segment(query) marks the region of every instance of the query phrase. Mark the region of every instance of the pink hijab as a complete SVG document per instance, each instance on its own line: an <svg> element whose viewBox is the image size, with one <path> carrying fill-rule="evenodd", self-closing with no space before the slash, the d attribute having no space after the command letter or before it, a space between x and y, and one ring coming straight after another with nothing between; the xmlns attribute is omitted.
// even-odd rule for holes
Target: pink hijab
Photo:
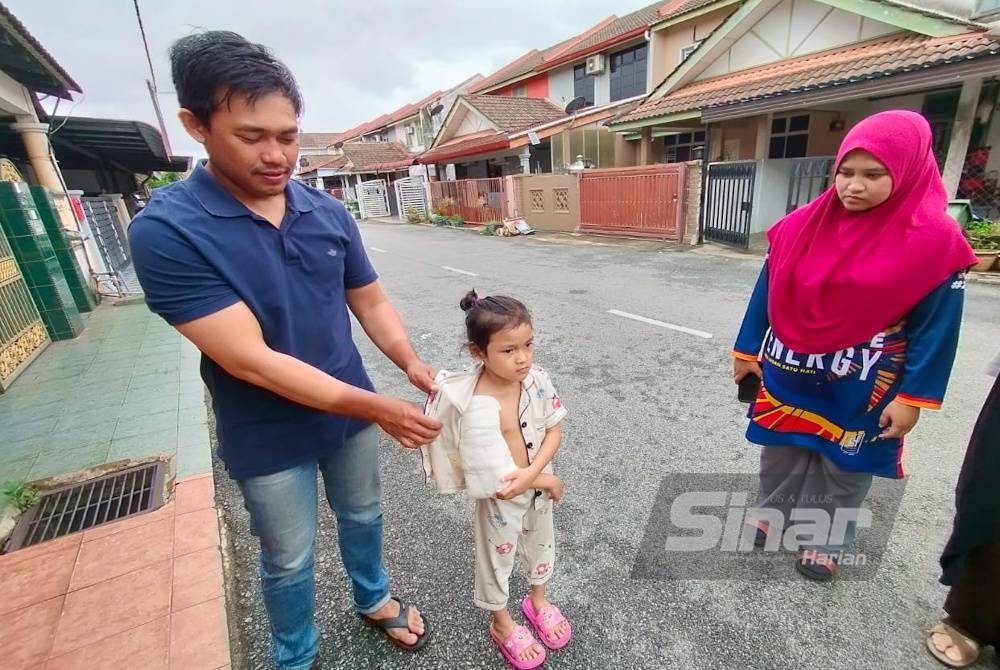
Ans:
<svg viewBox="0 0 1000 670"><path fill-rule="evenodd" d="M947 214L947 195L933 152L930 126L920 114L907 111L889 111L865 118L846 135L836 160L838 168L849 152L860 148L872 154L888 168L894 183L892 195L882 204L863 213L851 213L841 203L834 185L812 202L780 220L769 232L769 319L774 332L785 345L798 352L809 354L829 353L857 345L896 323L952 274L976 264L976 258L955 220Z"/></svg>

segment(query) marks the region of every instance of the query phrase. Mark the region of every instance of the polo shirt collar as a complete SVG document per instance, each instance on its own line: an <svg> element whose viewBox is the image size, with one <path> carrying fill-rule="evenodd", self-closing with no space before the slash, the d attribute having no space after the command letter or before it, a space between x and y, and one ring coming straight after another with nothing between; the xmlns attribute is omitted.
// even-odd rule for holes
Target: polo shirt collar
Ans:
<svg viewBox="0 0 1000 670"><path fill-rule="evenodd" d="M192 193L206 211L214 216L226 218L231 218L247 216L250 212L246 206L225 189L203 165L199 164L187 180ZM316 203L306 188L298 188L291 180L285 190L287 208L299 213L311 211L316 208Z"/></svg>

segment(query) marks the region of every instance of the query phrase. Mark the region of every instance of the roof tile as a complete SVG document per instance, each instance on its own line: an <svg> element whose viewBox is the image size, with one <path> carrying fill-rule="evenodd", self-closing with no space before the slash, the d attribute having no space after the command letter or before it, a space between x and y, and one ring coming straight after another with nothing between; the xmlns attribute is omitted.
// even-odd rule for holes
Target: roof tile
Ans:
<svg viewBox="0 0 1000 670"><path fill-rule="evenodd" d="M495 95L462 96L462 98L496 125L498 129L506 133L512 133L564 117L566 112L547 100L522 97Z"/></svg>
<svg viewBox="0 0 1000 670"><path fill-rule="evenodd" d="M417 161L424 164L430 164L444 160L504 149L510 145L506 133L485 131L454 139L420 155Z"/></svg>
<svg viewBox="0 0 1000 670"><path fill-rule="evenodd" d="M390 169L412 164L413 157L399 142L350 142L343 145L342 149L353 170L358 171L369 169Z"/></svg>
<svg viewBox="0 0 1000 670"><path fill-rule="evenodd" d="M584 51L595 46L658 22L663 18L659 13L660 8L664 6L664 0L659 0L658 2L638 10L618 19L581 42L573 49L573 53Z"/></svg>
<svg viewBox="0 0 1000 670"><path fill-rule="evenodd" d="M931 38L914 34L898 35L821 53L800 57L692 83L662 98L647 101L633 112L615 119L613 123L620 124L677 113L746 102L824 87L838 86L891 75L1000 53L1000 44L980 31L947 38Z"/></svg>
<svg viewBox="0 0 1000 670"><path fill-rule="evenodd" d="M342 137L342 133L300 133L299 138L299 144L301 149L325 149L334 145Z"/></svg>

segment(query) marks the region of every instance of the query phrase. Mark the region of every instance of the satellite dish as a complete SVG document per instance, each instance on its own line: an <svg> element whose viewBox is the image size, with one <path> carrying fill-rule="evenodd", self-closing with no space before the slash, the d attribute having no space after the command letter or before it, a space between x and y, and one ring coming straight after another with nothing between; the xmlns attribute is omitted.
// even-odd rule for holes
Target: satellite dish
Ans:
<svg viewBox="0 0 1000 670"><path fill-rule="evenodd" d="M585 97L581 96L575 98L568 103L565 109L565 112L567 115L574 114L581 109L588 105Z"/></svg>
<svg viewBox="0 0 1000 670"><path fill-rule="evenodd" d="M345 142L339 141L333 145L334 147L334 149L340 149L343 147L344 143Z"/></svg>
<svg viewBox="0 0 1000 670"><path fill-rule="evenodd" d="M433 116L438 114L442 112L444 108L442 104L437 104L430 110L430 114Z"/></svg>
<svg viewBox="0 0 1000 670"><path fill-rule="evenodd" d="M308 165L308 159L305 157L300 157L299 162L299 166L303 168L307 167Z"/></svg>

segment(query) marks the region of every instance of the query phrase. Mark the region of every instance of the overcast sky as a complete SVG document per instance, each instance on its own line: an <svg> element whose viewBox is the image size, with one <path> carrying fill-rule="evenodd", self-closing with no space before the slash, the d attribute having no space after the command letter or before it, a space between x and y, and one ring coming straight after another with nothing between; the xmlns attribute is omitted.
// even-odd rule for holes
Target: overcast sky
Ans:
<svg viewBox="0 0 1000 670"><path fill-rule="evenodd" d="M251 0L139 0L173 153L201 157L201 147L188 137L176 120L177 109L166 53L171 41L201 29L229 29L272 48L296 75L305 96L304 132L338 132L425 97L436 90L450 88L478 72L486 76L531 48L544 48L588 28L613 13L621 16L649 4L649 0ZM157 124L145 83L149 73L132 0L2 0L85 91L71 103L62 102L58 111L79 116L140 120Z"/></svg>

